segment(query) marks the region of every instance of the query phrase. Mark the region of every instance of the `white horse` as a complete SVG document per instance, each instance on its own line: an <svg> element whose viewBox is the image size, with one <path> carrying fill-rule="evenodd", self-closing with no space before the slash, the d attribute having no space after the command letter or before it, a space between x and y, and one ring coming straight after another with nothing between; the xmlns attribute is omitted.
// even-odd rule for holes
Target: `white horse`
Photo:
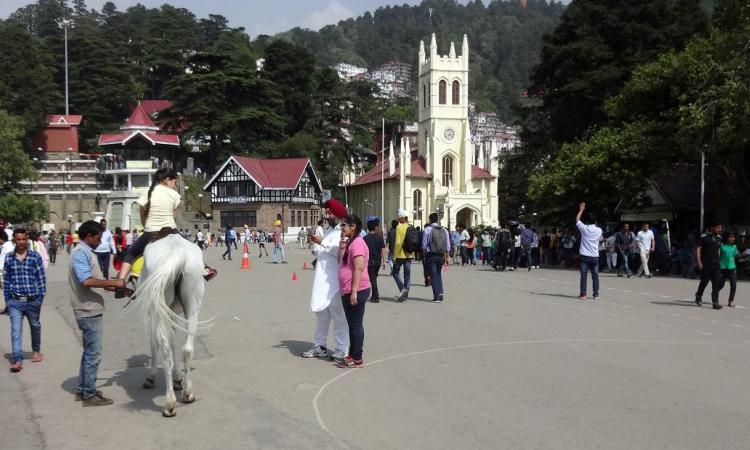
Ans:
<svg viewBox="0 0 750 450"><path fill-rule="evenodd" d="M198 316L204 295L203 256L199 247L176 234L171 234L148 245L144 252L144 266L133 298L146 322L150 335L151 355L151 372L143 383L143 388L154 388L159 362L163 365L166 385L166 400L162 413L164 417L173 417L176 413L176 402L175 389L182 390L181 399L182 403L191 403L195 400L190 373L194 339L198 331L209 326L208 322L198 322ZM183 339L177 340L175 335L176 331L185 339L182 348L182 358L174 358L179 350L178 345Z"/></svg>

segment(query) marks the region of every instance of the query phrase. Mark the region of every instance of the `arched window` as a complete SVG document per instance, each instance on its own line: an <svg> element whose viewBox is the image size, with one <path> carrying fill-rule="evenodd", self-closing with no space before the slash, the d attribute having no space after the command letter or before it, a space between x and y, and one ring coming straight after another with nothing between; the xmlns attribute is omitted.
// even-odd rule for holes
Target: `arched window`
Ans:
<svg viewBox="0 0 750 450"><path fill-rule="evenodd" d="M453 158L450 156L445 156L442 160L442 182L443 186L448 186L449 183L453 185Z"/></svg>
<svg viewBox="0 0 750 450"><path fill-rule="evenodd" d="M419 214L419 209L422 208L422 194L421 190L418 189L413 191L413 211L417 214Z"/></svg>
<svg viewBox="0 0 750 450"><path fill-rule="evenodd" d="M452 104L455 105L459 105L460 103L460 85L459 81L453 81L452 86Z"/></svg>
<svg viewBox="0 0 750 450"><path fill-rule="evenodd" d="M446 104L446 98L447 84L445 80L441 80L439 83L439 104Z"/></svg>
<svg viewBox="0 0 750 450"><path fill-rule="evenodd" d="M426 108L427 106L427 89L426 85L423 85L423 108Z"/></svg>

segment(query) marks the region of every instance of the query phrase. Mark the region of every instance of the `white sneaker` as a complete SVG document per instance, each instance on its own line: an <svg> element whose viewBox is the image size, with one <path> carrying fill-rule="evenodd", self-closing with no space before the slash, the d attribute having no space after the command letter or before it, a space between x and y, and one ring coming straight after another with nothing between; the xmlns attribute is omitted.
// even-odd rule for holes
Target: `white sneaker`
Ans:
<svg viewBox="0 0 750 450"><path fill-rule="evenodd" d="M302 353L301 356L304 358L311 358L315 357L322 358L327 357L329 354L327 349L319 345L316 345L309 350Z"/></svg>
<svg viewBox="0 0 750 450"><path fill-rule="evenodd" d="M344 360L348 355L348 351L341 350L337 350L332 354L330 356L331 359L337 362L340 362Z"/></svg>

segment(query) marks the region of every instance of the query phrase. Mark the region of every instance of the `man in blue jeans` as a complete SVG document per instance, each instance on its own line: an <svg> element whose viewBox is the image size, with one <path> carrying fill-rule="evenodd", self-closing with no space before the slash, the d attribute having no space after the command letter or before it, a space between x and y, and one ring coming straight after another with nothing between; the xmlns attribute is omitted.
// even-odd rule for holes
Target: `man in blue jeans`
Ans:
<svg viewBox="0 0 750 450"><path fill-rule="evenodd" d="M440 226L437 213L431 213L429 216L429 225L425 228L421 244L425 257L425 264L429 269L434 303L441 303L444 298L442 275L442 267L449 265L449 256L451 245L450 237L447 229Z"/></svg>
<svg viewBox="0 0 750 450"><path fill-rule="evenodd" d="M409 228L407 212L403 209L399 209L397 213L397 218L399 223L396 228L396 234L394 246L394 263L392 271L392 276L396 283L399 290L399 294L395 301L399 302L405 302L408 298L410 283L410 276L411 262L414 253L406 251L404 247L407 231ZM400 276L400 271L403 266L404 272L403 282Z"/></svg>
<svg viewBox="0 0 750 450"><path fill-rule="evenodd" d="M80 226L78 233L80 240L79 244L74 250L71 257L71 265L68 276L70 301L75 315L78 327L82 333L83 354L81 358L77 388L76 401L82 401L83 407L104 406L114 403L111 399L104 397L102 393L96 389L96 381L98 369L101 358L101 346L104 304L103 297L91 288L104 288L109 290L124 287L125 281L116 279L110 280L103 279L103 275L93 249L100 244L103 228L100 224L94 221L87 221Z"/></svg>
<svg viewBox="0 0 750 450"><path fill-rule="evenodd" d="M595 216L590 212L586 214L585 224L581 220L586 204L582 202L579 206L579 211L576 217L576 226L581 234L580 253L580 293L579 298L586 301L587 283L587 275L589 270L591 271L593 288L593 300L599 300L599 282L598 269L599 257L598 246L599 240L602 235L602 230L596 224Z"/></svg>
<svg viewBox="0 0 750 450"><path fill-rule="evenodd" d="M30 326L31 344L33 353L32 362L42 362L43 356L40 351L41 341L41 325L39 320L41 307L46 291L46 276L42 256L28 247L28 234L26 230L20 228L13 231L13 238L15 245L15 250L6 256L3 275L3 290L11 325L11 335L12 359L10 368L11 372L20 372L23 367L22 336L23 330L23 319L25 316Z"/></svg>

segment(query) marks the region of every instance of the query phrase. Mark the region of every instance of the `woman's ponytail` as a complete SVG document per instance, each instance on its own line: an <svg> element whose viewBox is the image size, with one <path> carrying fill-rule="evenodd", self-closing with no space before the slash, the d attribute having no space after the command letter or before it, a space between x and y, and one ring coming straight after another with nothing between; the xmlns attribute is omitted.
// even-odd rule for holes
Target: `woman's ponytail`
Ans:
<svg viewBox="0 0 750 450"><path fill-rule="evenodd" d="M174 169L163 167L156 171L151 185L148 191L147 198L147 202L144 208L145 212L144 217L147 218L150 210L150 201L152 193L156 186L166 179L178 179L178 174Z"/></svg>

